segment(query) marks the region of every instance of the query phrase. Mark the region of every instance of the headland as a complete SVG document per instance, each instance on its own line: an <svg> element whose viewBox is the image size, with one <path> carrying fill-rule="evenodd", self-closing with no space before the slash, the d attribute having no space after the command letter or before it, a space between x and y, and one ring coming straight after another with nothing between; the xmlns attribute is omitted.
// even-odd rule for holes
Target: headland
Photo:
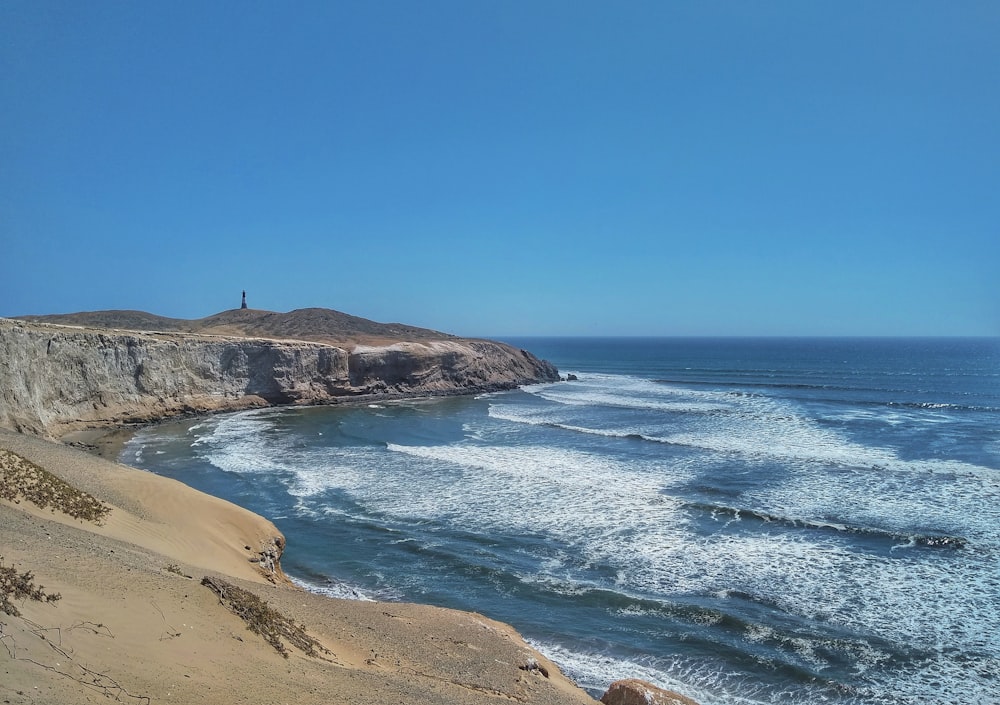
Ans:
<svg viewBox="0 0 1000 705"><path fill-rule="evenodd" d="M527 352L498 342L465 338L400 324L380 324L326 309L306 309L285 313L238 309L191 321L165 318L134 311L111 311L0 320L0 426L49 438L61 438L72 432L145 423L179 415L289 404L326 404L357 400L490 392L559 379L557 369Z"/></svg>

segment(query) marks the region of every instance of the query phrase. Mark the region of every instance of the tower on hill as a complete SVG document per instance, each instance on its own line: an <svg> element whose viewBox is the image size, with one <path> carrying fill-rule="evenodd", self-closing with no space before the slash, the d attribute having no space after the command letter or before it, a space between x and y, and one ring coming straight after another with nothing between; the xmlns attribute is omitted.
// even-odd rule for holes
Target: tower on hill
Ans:
<svg viewBox="0 0 1000 705"><path fill-rule="evenodd" d="M246 309L248 308L246 300L246 293L244 289L242 293L242 298L241 309Z"/></svg>

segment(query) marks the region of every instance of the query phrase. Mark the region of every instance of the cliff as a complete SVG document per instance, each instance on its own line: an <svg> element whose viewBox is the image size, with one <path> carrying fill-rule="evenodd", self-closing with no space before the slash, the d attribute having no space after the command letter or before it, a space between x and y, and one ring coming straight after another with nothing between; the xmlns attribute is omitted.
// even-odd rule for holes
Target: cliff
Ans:
<svg viewBox="0 0 1000 705"><path fill-rule="evenodd" d="M315 322L345 315L317 308L290 314L235 310L197 321L165 319L136 312L101 312L60 318L100 325L93 319L102 318L105 326L123 320L162 330L128 330L48 323L37 320L0 319L0 426L53 438L78 429L149 421L183 413L240 409L265 405L330 403L364 395L391 397L496 391L559 378L554 367L529 353L501 343L459 338L423 329L367 322L376 327L363 331L325 330ZM221 330L239 333L249 329L298 339L209 334L190 330ZM403 334L416 340L397 340ZM350 337L370 344L351 343Z"/></svg>

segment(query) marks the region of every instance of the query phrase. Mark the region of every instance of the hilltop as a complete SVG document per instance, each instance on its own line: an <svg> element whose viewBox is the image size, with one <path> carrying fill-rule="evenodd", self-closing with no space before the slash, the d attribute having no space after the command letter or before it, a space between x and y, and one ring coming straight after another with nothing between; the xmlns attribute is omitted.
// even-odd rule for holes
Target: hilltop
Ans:
<svg viewBox="0 0 1000 705"><path fill-rule="evenodd" d="M399 323L380 323L327 308L303 308L284 313L255 309L234 309L193 320L166 317L136 310L111 310L62 314L17 316L18 320L100 329L191 333L195 334L266 338L278 340L301 340L341 346L354 344L375 345L386 345L398 342L413 342L433 340L457 340L457 336L432 330Z"/></svg>

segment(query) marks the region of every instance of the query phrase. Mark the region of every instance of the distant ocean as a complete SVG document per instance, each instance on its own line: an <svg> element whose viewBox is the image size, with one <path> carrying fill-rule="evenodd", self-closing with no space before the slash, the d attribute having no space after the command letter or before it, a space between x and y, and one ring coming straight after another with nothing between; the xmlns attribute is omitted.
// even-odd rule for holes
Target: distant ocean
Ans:
<svg viewBox="0 0 1000 705"><path fill-rule="evenodd" d="M421 602L476 611L511 624L578 683L598 695L616 678L639 677L682 692L704 704L969 705L1000 704L1000 339L544 339L508 340L549 360L579 379L489 395L336 407L268 409L166 423L142 431L126 445L121 459L233 501L273 520L289 539L282 566L301 585L336 596Z"/></svg>

